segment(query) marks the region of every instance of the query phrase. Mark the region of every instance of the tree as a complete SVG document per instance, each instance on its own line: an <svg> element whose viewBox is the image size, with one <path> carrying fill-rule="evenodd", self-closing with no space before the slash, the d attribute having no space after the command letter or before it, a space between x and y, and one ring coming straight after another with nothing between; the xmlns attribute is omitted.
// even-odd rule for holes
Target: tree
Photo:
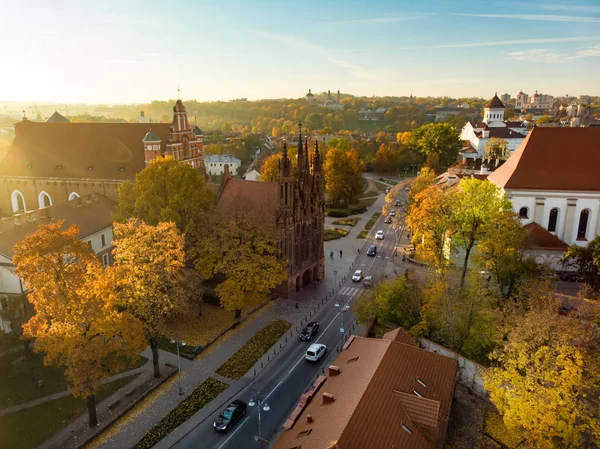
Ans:
<svg viewBox="0 0 600 449"><path fill-rule="evenodd" d="M346 204L350 204L355 201L363 190L363 182L362 173L364 170L364 164L359 160L359 156L357 150L346 150L338 148L329 148L325 158L325 162L323 167L328 199L333 204L338 204L342 199Z"/></svg>
<svg viewBox="0 0 600 449"><path fill-rule="evenodd" d="M377 290L374 300L377 310L377 317L382 321L390 321L399 325L406 329L410 329L419 323L421 311L424 301L420 285L412 273L407 271L405 275L399 277L392 281L388 281L381 284Z"/></svg>
<svg viewBox="0 0 600 449"><path fill-rule="evenodd" d="M153 159L146 168L136 175L135 185L127 181L119 187L119 203L115 210L113 218L117 221L122 223L132 218L144 221L147 225L157 225L162 222L174 222L182 234L186 232L195 224L202 223L206 213L212 207L214 200L214 194L207 188L200 172L189 164L180 162L170 157Z"/></svg>
<svg viewBox="0 0 600 449"><path fill-rule="evenodd" d="M114 230L116 239L114 243L114 282L118 289L122 306L127 310L141 323L152 350L155 377L160 377L158 346L158 339L163 329L165 320L174 314L186 312L188 306L183 285L183 269L185 257L183 236L172 222L160 223L155 226L140 221L128 220L125 224L115 223Z"/></svg>
<svg viewBox="0 0 600 449"><path fill-rule="evenodd" d="M411 184L408 196L408 202L409 206L415 203L415 199L418 194L427 188L435 184L436 176L433 170L427 167L423 167L418 175Z"/></svg>
<svg viewBox="0 0 600 449"><path fill-rule="evenodd" d="M399 156L398 151L393 148L389 145L382 143L379 148L375 156L375 158L372 164L374 170L378 172L386 172L388 173L397 171L399 167Z"/></svg>
<svg viewBox="0 0 600 449"><path fill-rule="evenodd" d="M457 191L453 196L453 209L455 224L455 232L454 236L456 247L464 248L465 254L461 279L461 288L464 284L471 252L477 241L481 239L486 229L485 226L497 211L511 210L511 205L505 198L499 187L486 180L482 181L474 178L463 178L459 183Z"/></svg>
<svg viewBox="0 0 600 449"><path fill-rule="evenodd" d="M241 310L246 306L258 304L269 294L271 290L281 284L287 277L286 266L287 262L279 259L279 242L273 219L273 214L264 203L254 201L241 194L233 198L227 208L216 215L202 238L197 239L198 244L193 250L198 254L196 268L205 277L222 276L226 279L215 290L225 310L235 311L236 319L241 318Z"/></svg>
<svg viewBox="0 0 600 449"><path fill-rule="evenodd" d="M311 113L306 116L306 117L304 121L305 125L311 130L319 130L323 128L323 115L319 113Z"/></svg>
<svg viewBox="0 0 600 449"><path fill-rule="evenodd" d="M20 339L24 339L23 334L23 327L33 314L32 307L25 294L9 297L2 303L2 310L0 310L0 316L1 318L10 322L12 332ZM30 340L25 340L23 346L26 356L30 355Z"/></svg>
<svg viewBox="0 0 600 449"><path fill-rule="evenodd" d="M454 164L458 156L458 151L461 147L461 143L459 135L451 124L447 123L430 123L415 129L412 133L412 140L411 144L417 149L428 157L431 164L435 158L430 155L437 155L439 158L440 169L444 169Z"/></svg>
<svg viewBox="0 0 600 449"><path fill-rule="evenodd" d="M587 284L596 292L600 290L600 236L597 236L584 247L579 246L574 244L569 247L564 256L563 261L566 265L576 268Z"/></svg>
<svg viewBox="0 0 600 449"><path fill-rule="evenodd" d="M117 296L111 279L87 244L77 239L79 228L74 225L62 231L62 221L41 226L38 230L15 245L13 260L17 268L15 272L28 287L29 299L36 313L23 327L24 337L35 339L34 349L45 354L45 363L63 366L72 393L87 400L90 427L97 425L95 394L102 382L137 358L144 345L141 328L131 314L118 308Z"/></svg>
<svg viewBox="0 0 600 449"><path fill-rule="evenodd" d="M510 155L508 148L508 143L506 140L494 137L491 137L487 143L485 148L484 159L492 160L496 160L496 166L499 160L503 160L507 159Z"/></svg>
<svg viewBox="0 0 600 449"><path fill-rule="evenodd" d="M336 149L347 150L347 151L352 149L352 145L349 139L345 138L332 138L334 139L330 139L327 143L327 148L330 149Z"/></svg>
<svg viewBox="0 0 600 449"><path fill-rule="evenodd" d="M574 316L565 316L558 313L559 303L553 298L554 294L543 285L535 284L531 290L527 311L512 322L509 330L502 338L502 346L491 355L496 364L484 374L484 384L509 429L521 429L526 436L525 445L532 448L595 447L600 443L600 423L597 403L587 398L598 398L598 359L597 342L598 336L597 315L591 322Z"/></svg>
<svg viewBox="0 0 600 449"><path fill-rule="evenodd" d="M281 152L276 152L278 153L268 156L262 163L260 169L260 182L275 182L279 180L279 164L282 158ZM291 174L294 178L297 174L297 148L289 146L288 149L288 154L291 164Z"/></svg>

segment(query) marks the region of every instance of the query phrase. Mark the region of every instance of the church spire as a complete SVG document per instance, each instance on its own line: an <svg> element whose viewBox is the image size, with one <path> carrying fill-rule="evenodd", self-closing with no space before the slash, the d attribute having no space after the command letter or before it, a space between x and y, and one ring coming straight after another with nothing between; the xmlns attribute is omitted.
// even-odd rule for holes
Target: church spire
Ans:
<svg viewBox="0 0 600 449"><path fill-rule="evenodd" d="M284 140L282 154L282 157L279 164L280 175L280 179L282 179L290 176L290 166L291 168L290 160L288 156L287 148L287 144Z"/></svg>
<svg viewBox="0 0 600 449"><path fill-rule="evenodd" d="M304 168L304 157L308 155L303 155L303 150L302 129L302 125L301 121L298 125L299 129L298 148L297 162L298 172L302 172Z"/></svg>

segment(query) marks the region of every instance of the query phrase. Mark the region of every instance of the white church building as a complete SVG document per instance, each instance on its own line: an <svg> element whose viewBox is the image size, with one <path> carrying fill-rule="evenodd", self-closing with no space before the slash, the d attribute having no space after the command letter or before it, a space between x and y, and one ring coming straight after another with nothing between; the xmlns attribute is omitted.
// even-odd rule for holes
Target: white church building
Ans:
<svg viewBox="0 0 600 449"><path fill-rule="evenodd" d="M524 140L528 132L526 127L522 122L516 121L508 122L504 121L505 106L496 93L493 98L489 100L484 109L484 116L482 122L478 123L467 122L461 132L461 139L465 142L470 143L460 153L464 159L473 159L482 158L485 153L486 146L491 138L499 138L507 141L509 150L511 154Z"/></svg>

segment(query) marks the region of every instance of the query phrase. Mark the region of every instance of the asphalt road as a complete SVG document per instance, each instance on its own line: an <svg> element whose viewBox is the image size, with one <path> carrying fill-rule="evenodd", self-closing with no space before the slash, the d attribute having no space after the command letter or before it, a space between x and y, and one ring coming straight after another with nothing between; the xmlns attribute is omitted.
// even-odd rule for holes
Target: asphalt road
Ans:
<svg viewBox="0 0 600 449"><path fill-rule="evenodd" d="M282 425L295 407L300 397L325 370L337 354L337 349L343 343L340 331L342 317L335 303L343 303L349 305L367 288L360 283L352 282L350 273L343 285L337 289L337 294L320 308L310 320L319 322L320 330L311 343L320 343L327 345L327 352L317 363L305 361L304 354L310 343L298 340L279 353L275 361L268 366L254 382L241 392L237 398L249 402L250 398L259 399L268 404L271 410L260 412L261 437L270 441L274 439L282 429ZM227 433L222 434L213 430L213 423L220 411L216 412L175 445L176 449L226 449L257 448L261 446L253 439L259 434L259 421L258 406L248 408L247 415ZM372 275L376 281L382 277L389 258L392 254L396 237L391 224L384 224L381 216L372 231L373 237L378 229L384 230L385 236L384 240L375 240L372 236L368 242L378 245L378 257L370 257L362 250L355 268L363 270L363 276ZM346 334L350 333L348 327L355 319L350 308L343 316Z"/></svg>

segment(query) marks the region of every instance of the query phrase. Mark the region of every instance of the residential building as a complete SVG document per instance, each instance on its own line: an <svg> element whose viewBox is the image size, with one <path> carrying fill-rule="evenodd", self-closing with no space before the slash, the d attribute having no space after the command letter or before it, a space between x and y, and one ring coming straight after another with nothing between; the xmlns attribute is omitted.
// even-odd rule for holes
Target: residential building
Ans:
<svg viewBox="0 0 600 449"><path fill-rule="evenodd" d="M250 181L260 181L260 174L257 170L252 168L252 169L245 173L247 174L244 175L244 179Z"/></svg>
<svg viewBox="0 0 600 449"><path fill-rule="evenodd" d="M273 449L365 449L398 448L441 449L444 443L458 372L458 364L456 360L418 348L412 337L403 330L399 329L386 334L382 339L376 339L351 336L324 376L320 376L306 394L301 397L298 405L284 425L285 431L273 445Z"/></svg>
<svg viewBox="0 0 600 449"><path fill-rule="evenodd" d="M511 153L518 147L526 136L527 132L527 127L523 122L513 121L504 121L505 106L495 93L493 98L489 100L484 109L484 117L482 121L478 122L467 122L461 132L461 139L469 144L464 146L460 153L463 159L473 159L482 158L485 153L486 146L491 138L499 138L505 140L508 144L508 148Z"/></svg>
<svg viewBox="0 0 600 449"><path fill-rule="evenodd" d="M46 122L33 122L25 118L15 125L15 139L0 162L0 184L4 186L0 195L0 215L6 216L64 202L79 197L95 193L101 194L113 200L118 200L117 188L126 180L133 181L135 177L153 158L166 155L190 164L205 174L203 154L203 134L198 127L191 128L187 118L187 111L179 99L173 108L174 114L172 123L71 123L56 111Z"/></svg>
<svg viewBox="0 0 600 449"><path fill-rule="evenodd" d="M18 299L26 293L24 285L14 272L15 266L12 261L14 245L38 229L39 225L53 223L64 220L64 229L76 224L79 228L79 239L88 243L104 266L110 265L112 261L113 234L111 213L116 203L101 194L90 194L56 205L52 205L0 220L0 310L3 303L14 298ZM10 323L0 320L0 330L10 333Z"/></svg>
<svg viewBox="0 0 600 449"><path fill-rule="evenodd" d="M204 158L205 165L208 176L216 175L220 176L224 173L225 169L225 165L228 165L231 172L237 174L239 169L241 165L241 160L237 158L230 154L207 154Z"/></svg>
<svg viewBox="0 0 600 449"><path fill-rule="evenodd" d="M532 130L519 147L504 164L489 175L488 180L500 186L511 201L514 209L519 215L524 225L535 223L567 244L575 244L583 246L600 234L600 157L600 127L573 128L565 127L537 127Z"/></svg>
<svg viewBox="0 0 600 449"><path fill-rule="evenodd" d="M366 110L364 109L359 111L359 120L364 121L378 121L383 120L385 113L389 109L381 107L374 111L370 109Z"/></svg>

